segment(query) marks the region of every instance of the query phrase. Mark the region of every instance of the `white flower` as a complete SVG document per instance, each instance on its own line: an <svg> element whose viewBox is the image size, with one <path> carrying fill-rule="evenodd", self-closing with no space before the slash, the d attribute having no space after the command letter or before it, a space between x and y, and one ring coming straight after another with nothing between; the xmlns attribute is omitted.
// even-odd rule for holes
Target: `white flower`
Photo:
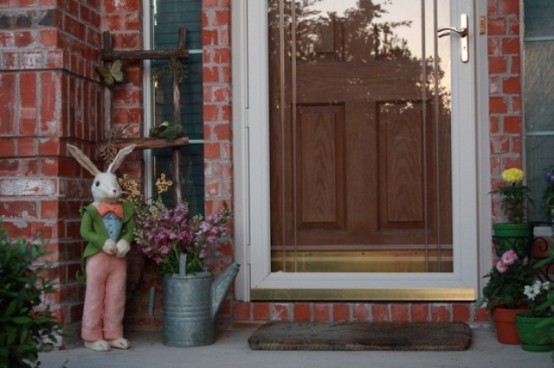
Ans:
<svg viewBox="0 0 554 368"><path fill-rule="evenodd" d="M548 291L550 288L550 282L546 281L547 282L541 282L540 280L536 280L532 285L526 285L523 292L526 297L531 301L532 301L539 295L544 291Z"/></svg>
<svg viewBox="0 0 554 368"><path fill-rule="evenodd" d="M538 294L532 286L528 285L527 284L524 288L524 291L523 291L526 297L530 300L534 300L534 299Z"/></svg>

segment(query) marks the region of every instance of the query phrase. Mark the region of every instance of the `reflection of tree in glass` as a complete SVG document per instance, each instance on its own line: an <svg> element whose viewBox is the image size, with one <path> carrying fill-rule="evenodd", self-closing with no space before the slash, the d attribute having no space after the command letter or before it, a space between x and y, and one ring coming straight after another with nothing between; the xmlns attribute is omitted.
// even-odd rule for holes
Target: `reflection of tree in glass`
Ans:
<svg viewBox="0 0 554 368"><path fill-rule="evenodd" d="M410 50L407 40L399 36L396 31L399 27L411 27L413 22L409 20L393 22L382 22L378 21L388 12L385 7L388 2L376 4L371 0L359 0L356 7L348 8L341 12L334 11L322 0L308 0L286 1L272 0L270 4L270 41L274 44L282 44L284 55L290 58L294 53L296 63L326 61L358 63L387 62L402 62L401 69L406 78L412 79L409 84L421 91L424 82L428 92L439 97L444 107L450 108L450 94L443 81L445 74L440 65L441 58L427 57L425 61L418 57ZM279 46L273 49L274 58L279 52ZM399 68L391 67L391 71ZM403 84L407 84L405 78Z"/></svg>
<svg viewBox="0 0 554 368"><path fill-rule="evenodd" d="M407 47L407 41L399 37L394 33L394 29L404 26L411 27L411 21L391 22L376 22L381 15L388 12L379 4L375 5L369 0L362 0L358 2L358 8L353 7L345 10L343 14L339 14L335 11L325 10L321 0L302 0L294 3L294 14L291 10L292 2L288 1L284 2L282 10L282 17L277 17L270 26L278 27L278 23L282 21L288 28L293 22L296 26L296 47L297 57L302 60L325 59L325 54L330 42L342 53L347 61L357 60L362 62L378 58L387 58L410 57L410 53ZM275 11L279 8L278 1L273 1L271 5Z"/></svg>

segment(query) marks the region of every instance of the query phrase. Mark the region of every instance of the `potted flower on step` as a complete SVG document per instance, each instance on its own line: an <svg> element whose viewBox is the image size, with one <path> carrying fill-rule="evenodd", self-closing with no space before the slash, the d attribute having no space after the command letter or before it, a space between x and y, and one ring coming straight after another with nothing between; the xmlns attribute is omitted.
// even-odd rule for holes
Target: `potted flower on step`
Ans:
<svg viewBox="0 0 554 368"><path fill-rule="evenodd" d="M531 267L529 266L527 258L519 258L517 254L514 250L506 250L498 260L490 272L484 277L489 279L487 284L483 290L483 296L477 300L476 305L480 306L486 303L487 309L491 311L495 322L496 332L498 341L504 344L520 344L515 324L515 315L525 311L525 302L524 287L533 281L535 276Z"/></svg>
<svg viewBox="0 0 554 368"><path fill-rule="evenodd" d="M502 176L503 183L495 190L491 193L500 195L501 201L501 207L508 221L504 223L498 223L493 225L494 238L497 254L499 256L509 249L513 249L517 254L521 258L527 255L529 242L531 234L529 224L525 221L526 215L526 206L530 201L529 194L530 190L524 183L525 176L523 171L518 168L511 168L503 171Z"/></svg>
<svg viewBox="0 0 554 368"><path fill-rule="evenodd" d="M192 215L186 202L179 203L172 209L165 205L161 196L173 183L162 174L156 182L158 197L150 202L144 200L135 181L124 175L120 185L130 194L129 198L136 206L136 223L135 240L144 254L155 263L159 272L163 277L163 344L171 346L196 346L212 344L215 340L215 316L234 280L240 267L237 263L233 263L214 280L211 272L207 270L204 261L208 255L213 254L220 243L228 237L228 221L230 217L230 211L226 204L219 213L204 218L200 215Z"/></svg>
<svg viewBox="0 0 554 368"><path fill-rule="evenodd" d="M535 280L532 284L524 285L524 293L527 303L527 307L524 312L516 315L516 326L523 350L529 351L544 352L554 350L554 342L552 339L550 323L546 323L552 318L552 309L548 302L551 300L550 295L554 292L552 284L548 281Z"/></svg>
<svg viewBox="0 0 554 368"><path fill-rule="evenodd" d="M540 281L535 284L527 287L527 291L524 291L530 301L527 315L532 315L539 316L540 322L536 323L535 329L531 337L541 336L545 345L554 344L554 285L552 282L546 283ZM554 251L551 251L549 256L536 262L533 267L542 280L547 279L552 280L552 273L548 272L554 263ZM525 350L534 351L549 351L544 346L537 348L536 343L529 340L526 332L523 330L521 331L522 337L522 346ZM551 345L549 349L552 351L552 360L554 363L554 346ZM550 340L550 344L544 334L549 334ZM517 318L523 320L522 316Z"/></svg>

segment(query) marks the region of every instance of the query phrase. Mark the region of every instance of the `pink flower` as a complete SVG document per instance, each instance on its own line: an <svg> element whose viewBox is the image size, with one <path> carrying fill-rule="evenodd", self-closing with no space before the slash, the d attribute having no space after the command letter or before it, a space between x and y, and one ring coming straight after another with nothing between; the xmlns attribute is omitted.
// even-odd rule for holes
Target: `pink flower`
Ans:
<svg viewBox="0 0 554 368"><path fill-rule="evenodd" d="M496 264L496 270L497 268L498 272L503 273L507 271L508 269L508 265L507 265L501 260L499 260Z"/></svg>
<svg viewBox="0 0 554 368"><path fill-rule="evenodd" d="M518 259L518 257L514 250L509 250L505 252L504 252L501 258L501 262L506 266L509 266L515 263Z"/></svg>

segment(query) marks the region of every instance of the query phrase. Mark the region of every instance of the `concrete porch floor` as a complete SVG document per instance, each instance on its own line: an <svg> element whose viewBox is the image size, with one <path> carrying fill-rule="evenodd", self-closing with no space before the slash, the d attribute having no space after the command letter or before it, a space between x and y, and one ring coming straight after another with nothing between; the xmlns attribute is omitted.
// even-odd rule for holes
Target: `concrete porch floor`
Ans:
<svg viewBox="0 0 554 368"><path fill-rule="evenodd" d="M128 336L133 345L133 349L125 351L117 350L101 353L91 351L82 347L66 350L61 350L39 354L40 368L61 368L65 362L66 368L96 368L100 367L117 368L141 368L145 367L158 368L190 367L201 368L296 368L315 367L319 368L336 367L343 368L346 364L353 367L368 367L379 368L396 367L455 368L464 367L541 368L554 366L549 353L524 352L520 346L504 345L497 342L494 331L481 327L473 330L472 346L466 351L422 352L404 352L370 351L363 352L307 351L251 351L246 340L255 329L236 329L232 331L218 333L215 344L208 346L181 348L163 346L161 332L149 332L133 333Z"/></svg>

